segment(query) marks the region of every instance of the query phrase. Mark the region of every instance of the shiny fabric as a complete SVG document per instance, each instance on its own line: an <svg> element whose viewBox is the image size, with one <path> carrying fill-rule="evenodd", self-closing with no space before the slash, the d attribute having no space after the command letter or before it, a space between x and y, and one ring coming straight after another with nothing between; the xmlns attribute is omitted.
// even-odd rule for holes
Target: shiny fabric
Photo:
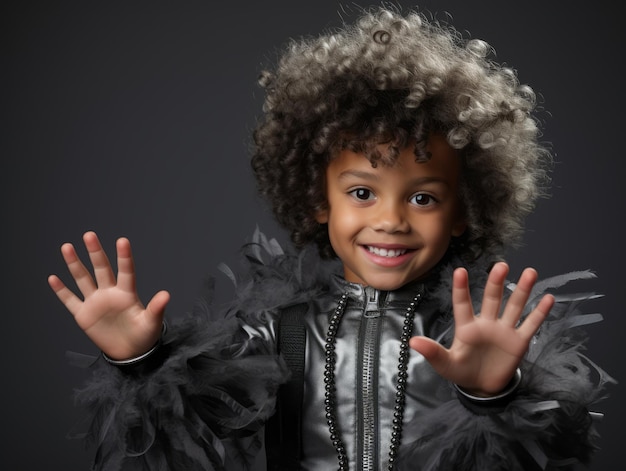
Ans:
<svg viewBox="0 0 626 471"><path fill-rule="evenodd" d="M336 355L337 420L352 470L381 470L387 467L395 399L399 350L405 310L417 292L425 290L422 284L414 283L394 292L378 291L345 281L337 276L328 295L313 302L312 314L306 317L307 335L305 395L302 468L308 470L336 469L337 465L337 454L330 440L324 409L324 378L325 358L324 351L328 320L336 308L337 302L343 292L348 293L348 302L337 334ZM419 420L420 411L432 408L439 402L438 397L450 396L451 392L446 382L438 376L420 354L412 350L408 368L409 380L406 397L405 420ZM436 313L433 304L425 300L417 306L414 319L414 335L427 335L437 338L443 334L432 327ZM365 393L369 388L373 388L373 395ZM446 324L434 323L439 328L444 328Z"/></svg>

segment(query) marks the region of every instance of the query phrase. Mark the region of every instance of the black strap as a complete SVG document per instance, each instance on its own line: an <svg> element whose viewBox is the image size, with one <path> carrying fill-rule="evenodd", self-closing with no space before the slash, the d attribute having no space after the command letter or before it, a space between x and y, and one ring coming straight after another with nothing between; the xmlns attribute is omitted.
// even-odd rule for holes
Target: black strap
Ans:
<svg viewBox="0 0 626 471"><path fill-rule="evenodd" d="M301 303L287 308L282 311L278 328L278 348L291 372L290 380L281 386L278 393L275 415L266 422L265 436L267 463L267 471L284 471L299 470L302 444L301 434L302 426L302 408L304 385L304 379L306 332L303 317L308 308L307 304Z"/></svg>

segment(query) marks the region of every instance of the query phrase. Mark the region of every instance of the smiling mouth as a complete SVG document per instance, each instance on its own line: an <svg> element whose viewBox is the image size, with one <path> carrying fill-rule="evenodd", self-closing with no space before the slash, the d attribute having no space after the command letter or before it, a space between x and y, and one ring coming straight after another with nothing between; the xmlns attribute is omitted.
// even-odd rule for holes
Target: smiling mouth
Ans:
<svg viewBox="0 0 626 471"><path fill-rule="evenodd" d="M390 258L398 257L407 253L408 249L392 249L382 248L371 246L365 246L369 252L378 256Z"/></svg>

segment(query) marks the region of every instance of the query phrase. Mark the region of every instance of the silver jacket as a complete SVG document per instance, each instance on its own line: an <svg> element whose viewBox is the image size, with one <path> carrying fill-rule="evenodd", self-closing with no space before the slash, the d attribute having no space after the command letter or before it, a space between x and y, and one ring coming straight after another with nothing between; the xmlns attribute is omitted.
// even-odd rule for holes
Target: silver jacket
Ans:
<svg viewBox="0 0 626 471"><path fill-rule="evenodd" d="M331 442L324 407L324 391L325 346L328 322L342 293L348 293L348 302L336 338L336 363L335 376L337 408L337 421L349 460L349 469L368 471L387 469L395 400L401 334L404 322L404 312L416 293L425 289L421 283L413 283L397 291L387 292L347 282L336 277L329 295L313 302L306 319L307 339L305 377L303 448L302 468L308 470L328 470L337 468L337 454ZM450 395L450 388L432 369L420 354L412 350L409 362L404 420L419 420L420 412L434 408L442 395ZM442 332L433 331L433 324L444 329L446 324L436 322L433 304L425 300L415 310L413 334L440 337ZM405 436L402 441L411 441L411 436Z"/></svg>

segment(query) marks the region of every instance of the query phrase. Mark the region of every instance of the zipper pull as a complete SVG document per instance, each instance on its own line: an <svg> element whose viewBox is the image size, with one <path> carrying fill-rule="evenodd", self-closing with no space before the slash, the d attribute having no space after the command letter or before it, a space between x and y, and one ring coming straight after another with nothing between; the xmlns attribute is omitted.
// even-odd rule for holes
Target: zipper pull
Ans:
<svg viewBox="0 0 626 471"><path fill-rule="evenodd" d="M365 292L366 304L364 312L364 317L369 318L375 318L380 316L380 312L378 303L379 301L379 295L380 291L371 287L372 286L365 286Z"/></svg>

